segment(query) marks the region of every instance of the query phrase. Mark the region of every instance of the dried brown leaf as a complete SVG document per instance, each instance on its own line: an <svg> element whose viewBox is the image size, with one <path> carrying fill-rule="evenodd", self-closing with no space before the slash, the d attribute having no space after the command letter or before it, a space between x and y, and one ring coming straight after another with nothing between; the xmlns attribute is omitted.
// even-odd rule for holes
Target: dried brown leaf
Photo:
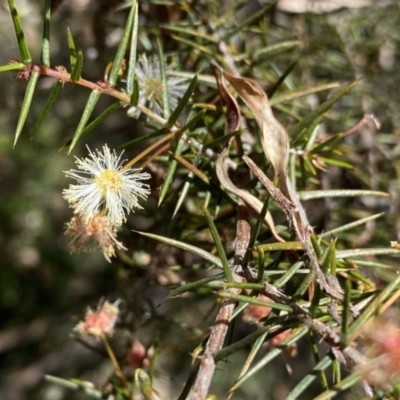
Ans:
<svg viewBox="0 0 400 400"><path fill-rule="evenodd" d="M211 64L213 68L219 92L221 97L227 108L226 113L227 126L226 127L226 133L230 133L234 132L238 130L240 126L240 120L241 116L240 109L236 100L230 92L226 87L225 83L221 76L221 71L222 71L216 63L212 62Z"/></svg>
<svg viewBox="0 0 400 400"><path fill-rule="evenodd" d="M218 158L216 165L216 171L218 178L220 182L224 188L238 197L248 205L252 209L256 212L258 216L261 212L263 207L263 203L258 199L247 191L236 187L230 179L228 173L228 167L226 162L227 156L228 147L223 150ZM286 241L278 235L275 229L275 225L271 215L268 211L265 217L265 222L270 229L274 237L281 242Z"/></svg>
<svg viewBox="0 0 400 400"><path fill-rule="evenodd" d="M276 188L259 167L248 157L244 155L243 159L249 167L267 189L280 206L287 216L296 234L298 240L301 244L309 259L310 265L315 272L318 281L322 288L335 299L342 299L342 293L339 286L331 284L338 278L331 276L328 282L320 267L317 256L312 245L311 238L312 229L308 221L307 217L296 192L287 176L280 180L280 190Z"/></svg>
<svg viewBox="0 0 400 400"><path fill-rule="evenodd" d="M221 70L224 77L229 81L246 105L252 111L261 130L261 143L265 154L267 158L271 163L274 169L275 178L287 176L287 170L289 155L289 137L285 129L274 116L267 96L259 84L249 79L235 76Z"/></svg>
<svg viewBox="0 0 400 400"><path fill-rule="evenodd" d="M261 169L248 157L244 156L244 160L264 185L286 214L296 234L297 238L302 245L309 258L311 267L315 271L317 279L322 288L334 298L341 299L343 294L336 288L329 284L321 269L311 241L312 228L295 190L291 183L287 173L290 147L289 136L286 130L274 116L267 96L259 84L249 79L229 74L221 69L221 73L231 84L244 102L252 111L261 130L261 142L265 155L274 168L275 178L279 178L278 183L279 189L275 187ZM218 159L217 166L217 176L225 188L238 196L260 214L262 205L260 201L246 191L236 188L230 180L224 166L225 150ZM265 220L272 231L271 225L267 221L268 213Z"/></svg>

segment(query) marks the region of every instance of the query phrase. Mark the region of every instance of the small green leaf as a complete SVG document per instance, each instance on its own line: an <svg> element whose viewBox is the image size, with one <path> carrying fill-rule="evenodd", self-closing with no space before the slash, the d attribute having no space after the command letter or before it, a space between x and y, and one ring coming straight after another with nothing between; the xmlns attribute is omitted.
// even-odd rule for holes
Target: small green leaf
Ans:
<svg viewBox="0 0 400 400"><path fill-rule="evenodd" d="M195 171L189 170L189 173L184 184L180 195L175 207L173 214L173 219L177 213L182 205L190 187L191 183L192 180L195 175ZM193 166L198 172L197 166L199 162L200 158L200 153L197 153L193 162ZM200 173L203 174L205 178L207 178L206 174ZM179 161L176 157L175 159L179 162Z"/></svg>
<svg viewBox="0 0 400 400"><path fill-rule="evenodd" d="M308 149L310 145L314 142L319 131L319 127L323 120L324 120L325 116L326 115L322 114L321 115L314 119L314 121L307 128L300 131L296 138L294 138L293 142L293 146L295 146L299 143L303 141L303 139L307 140L308 137L308 139L307 143L305 145L305 149Z"/></svg>
<svg viewBox="0 0 400 400"><path fill-rule="evenodd" d="M182 188L181 193L176 203L173 214L172 218L175 218L176 215L180 209L185 199L186 198L191 185L191 180L194 176L193 172L190 171L184 184Z"/></svg>
<svg viewBox="0 0 400 400"><path fill-rule="evenodd" d="M351 299L351 283L349 279L347 279L345 283L345 293L343 303L342 319L341 332L341 336L340 343L342 347L343 348L347 347L349 343L349 336L348 334L350 310L351 304L350 305Z"/></svg>
<svg viewBox="0 0 400 400"><path fill-rule="evenodd" d="M281 311L289 313L293 313L293 308L287 305L278 303L271 301L267 301L248 296L240 295L224 291L218 293L219 297L228 298L234 300L238 302L244 302L255 305L267 307Z"/></svg>
<svg viewBox="0 0 400 400"><path fill-rule="evenodd" d="M378 218L384 215L386 213L379 213L374 215L366 217L361 219L339 227L326 232L321 233L321 237L324 237L336 235L342 232L363 224L371 220L377 219Z"/></svg>
<svg viewBox="0 0 400 400"><path fill-rule="evenodd" d="M293 296L293 299L297 299L301 298L308 289L310 285L314 282L315 276L315 272L313 271L310 272L312 273L307 274L297 289Z"/></svg>
<svg viewBox="0 0 400 400"><path fill-rule="evenodd" d="M63 81L59 80L58 80L54 86L47 101L41 114L35 126L32 131L31 136L32 137L36 134L54 103L55 102L63 87Z"/></svg>
<svg viewBox="0 0 400 400"><path fill-rule="evenodd" d="M69 52L70 58L70 64L72 71L74 68L77 60L77 56L74 39L71 32L69 28L67 30L67 39Z"/></svg>
<svg viewBox="0 0 400 400"><path fill-rule="evenodd" d="M391 247L389 248L362 248L356 249L338 250L336 253L336 258L338 259L342 259L355 257L366 256L383 255L396 254L400 254L400 250Z"/></svg>
<svg viewBox="0 0 400 400"><path fill-rule="evenodd" d="M159 201L158 205L161 206L160 205L163 201L169 189L175 173L178 164L177 160L173 159L171 155L172 160L171 158L170 160L168 170L164 181L160 190ZM186 143L184 139L180 138L173 153L176 155L180 155Z"/></svg>
<svg viewBox="0 0 400 400"><path fill-rule="evenodd" d="M168 84L166 74L165 62L165 58L163 52L161 42L158 38L157 41L157 51L160 70L160 74L162 85L162 98L163 114L164 118L168 119L170 115L169 97L168 90Z"/></svg>
<svg viewBox="0 0 400 400"><path fill-rule="evenodd" d="M225 274L221 273L223 274L218 274L189 283L183 284L177 288L173 290L171 290L167 297L164 300L164 301L175 297L182 293L188 292L203 286L208 283L211 282L220 280L224 278Z"/></svg>
<svg viewBox="0 0 400 400"><path fill-rule="evenodd" d="M254 360L259 351L261 347L264 343L267 336L269 332L267 331L266 331L258 338L256 340L252 345L251 349L247 356L246 360L240 371L239 376L236 380L237 381L239 380L246 374ZM233 394L235 390L234 388L231 392Z"/></svg>
<svg viewBox="0 0 400 400"><path fill-rule="evenodd" d="M208 35L198 30L192 29L189 27L184 27L173 25L162 24L162 25L158 26L162 29L163 29L179 33L188 34L186 35L197 37L201 39L204 39L212 43L217 43L218 41L217 39L210 35Z"/></svg>
<svg viewBox="0 0 400 400"><path fill-rule="evenodd" d="M336 397L336 395L347 390L356 384L362 379L362 375L361 372L357 371L351 374L332 387L331 389L327 390L314 398L313 400L330 400L335 397Z"/></svg>
<svg viewBox="0 0 400 400"><path fill-rule="evenodd" d="M80 81L82 69L83 63L83 55L82 51L79 51L77 57L76 61L73 68L71 75L71 80L74 82Z"/></svg>
<svg viewBox="0 0 400 400"><path fill-rule="evenodd" d="M317 363L321 361L319 353L318 343L321 339L317 338L314 332L310 331L308 334L309 343L310 343L315 363ZM327 377L326 376L325 371L320 371L318 375L319 376L321 385L323 390L327 390L329 386L328 385ZM313 301L314 303L315 293L314 295ZM317 287L317 292L318 290L318 285Z"/></svg>
<svg viewBox="0 0 400 400"><path fill-rule="evenodd" d="M174 125L174 124L183 110L184 108L187 104L197 84L198 76L196 73L192 79L188 87L188 88L182 98L179 102L176 108L171 114L168 119L168 123L170 126Z"/></svg>
<svg viewBox="0 0 400 400"><path fill-rule="evenodd" d="M132 29L135 16L137 8L136 5L136 0L133 0L129 15L128 14L128 19L125 25L123 36L121 40L109 74L108 78L108 82L112 87L116 84L120 71L121 66L124 59L129 40L132 36Z"/></svg>
<svg viewBox="0 0 400 400"><path fill-rule="evenodd" d="M238 380L230 390L230 392L234 391L261 369L271 361L281 354L284 349L297 341L308 332L308 328L303 326L293 331L278 347L271 350L260 360L243 376Z"/></svg>
<svg viewBox="0 0 400 400"><path fill-rule="evenodd" d="M256 331L250 334L228 346L225 347L221 350L216 353L214 357L215 361L225 360L229 356L242 349L247 348L254 344L255 340L269 331L271 327L269 325L258 329Z"/></svg>
<svg viewBox="0 0 400 400"><path fill-rule="evenodd" d="M16 70L20 70L21 71L25 69L26 68L25 64L21 63L16 63L12 62L12 63L2 66L0 66L0 73L3 72Z"/></svg>
<svg viewBox="0 0 400 400"><path fill-rule="evenodd" d="M321 159L325 164L330 165L331 165L346 169L351 170L354 168L353 164L352 164L348 162L336 159L321 157Z"/></svg>
<svg viewBox="0 0 400 400"><path fill-rule="evenodd" d="M181 128L177 131L178 136L188 130L192 129L198 121L202 119L202 118L205 114L207 110L201 110L201 111L194 115L194 117L190 120Z"/></svg>
<svg viewBox="0 0 400 400"><path fill-rule="evenodd" d="M218 254L220 259L222 263L225 276L227 282L232 282L233 278L230 265L227 258L225 251L223 247L222 242L217 229L211 216L207 208L203 206L203 211L212 236L217 249Z"/></svg>
<svg viewBox="0 0 400 400"><path fill-rule="evenodd" d="M118 103L114 103L110 106L104 111L95 119L89 124L85 127L81 134L81 137L85 136L85 135L91 131L103 121L106 119L121 107L121 102L116 102ZM60 150L67 146L69 146L72 142L72 138L70 138L63 146Z"/></svg>
<svg viewBox="0 0 400 400"><path fill-rule="evenodd" d="M270 105L274 106L283 102L289 101L312 94L327 90L333 89L342 86L343 84L339 82L333 82L331 83L318 85L310 88L283 93L277 96L270 100Z"/></svg>
<svg viewBox="0 0 400 400"><path fill-rule="evenodd" d="M370 301L368 305L354 322L350 326L348 332L349 335L352 336L357 333L360 328L368 321L368 319L378 311L380 307L392 293L392 291L397 290L400 284L400 276L396 277L398 278L392 280L372 301Z"/></svg>
<svg viewBox="0 0 400 400"><path fill-rule="evenodd" d="M279 242L267 244L263 244L255 246L254 248L257 249L261 249L264 251L268 251L289 250L299 250L303 249L303 248L300 242L295 241L293 242Z"/></svg>
<svg viewBox="0 0 400 400"><path fill-rule="evenodd" d="M269 203L271 196L268 195L264 201L263 206L261 212L258 216L257 221L255 227L251 230L251 234L247 250L242 264L243 266L248 265L250 259L251 253L250 249L253 248L254 245L260 232L265 219L265 217L268 211ZM261 281L263 274L263 267L259 265L258 274L258 280Z"/></svg>
<svg viewBox="0 0 400 400"><path fill-rule="evenodd" d="M93 90L91 93L87 102L79 123L77 128L75 132L69 149L68 154L72 153L71 152L82 135L88 121L101 95L101 92L97 90Z"/></svg>
<svg viewBox="0 0 400 400"><path fill-rule="evenodd" d="M135 72L137 53L138 24L138 4L136 1L133 7L135 8L134 13L134 17L131 36L130 51L128 66L127 76L127 80L126 89L128 94L131 95L131 104L135 106L137 105L138 100L134 100L139 98L139 94L137 78L135 81ZM136 95L135 99L132 99L134 93Z"/></svg>
<svg viewBox="0 0 400 400"><path fill-rule="evenodd" d="M51 0L45 0L44 20L43 29L42 41L41 56L41 62L42 66L50 67L50 27L51 5Z"/></svg>
<svg viewBox="0 0 400 400"><path fill-rule="evenodd" d="M275 281L274 285L276 288L280 288L284 286L298 271L298 270L304 266L304 261L298 261L289 268L283 276Z"/></svg>
<svg viewBox="0 0 400 400"><path fill-rule="evenodd" d="M302 43L300 41L294 40L296 41L286 41L280 42L276 44L265 47L258 50L254 53L253 60L257 60L262 57L266 57L271 58L283 52L285 52L294 48L300 47Z"/></svg>
<svg viewBox="0 0 400 400"><path fill-rule="evenodd" d="M296 60L292 62L280 76L276 83L271 87L267 90L267 95L270 100L271 105L273 101L272 98L275 93L279 88L288 76L293 70L297 65L300 59L296 59Z"/></svg>
<svg viewBox="0 0 400 400"><path fill-rule="evenodd" d="M24 126L30 107L33 97L33 96L40 73L37 71L33 71L29 79L27 86L23 103L21 107L21 111L17 125L15 136L14 145L15 146Z"/></svg>
<svg viewBox="0 0 400 400"><path fill-rule="evenodd" d="M315 168L310 160L306 155L305 157L303 157L304 166L305 166L307 171L311 173L312 175L316 176L317 174L317 172Z"/></svg>
<svg viewBox="0 0 400 400"><path fill-rule="evenodd" d="M376 290L376 285L373 281L369 279L360 272L356 270L349 270L348 273L349 277L351 277L355 282L356 280L357 284L363 283L364 285L372 290ZM348 260L346 260L352 268L358 263L358 259L356 262L352 262L353 260L346 259Z"/></svg>
<svg viewBox="0 0 400 400"><path fill-rule="evenodd" d="M144 398L144 400L154 400L152 385L151 379L145 371L139 368L138 367L135 371L135 383L139 388Z"/></svg>
<svg viewBox="0 0 400 400"><path fill-rule="evenodd" d="M378 269L390 270L394 269L394 265L389 265L382 263L374 261L367 261L358 259L356 260L350 259L346 259L347 263L348 261L352 267L355 265L364 266L362 267Z"/></svg>
<svg viewBox="0 0 400 400"><path fill-rule="evenodd" d="M341 381L341 366L340 362L336 359L332 361L332 369L333 383L340 383Z"/></svg>
<svg viewBox="0 0 400 400"><path fill-rule="evenodd" d="M216 53L211 50L207 47L205 46L199 45L199 43L194 41L188 40L177 35L172 34L171 37L175 40L179 42L183 43L196 49L196 51L200 51L214 58L215 60L215 58L220 62L222 61L220 56L217 56Z"/></svg>
<svg viewBox="0 0 400 400"><path fill-rule="evenodd" d="M140 91L139 84L137 77L136 76L133 80L133 84L132 93L130 99L130 104L135 107L137 106L139 99L140 95Z"/></svg>
<svg viewBox="0 0 400 400"><path fill-rule="evenodd" d="M305 201L312 200L320 198L337 197L352 197L377 196L388 197L390 193L380 191L366 190L360 190L336 189L334 190L326 190L304 191L299 191L298 193L300 200Z"/></svg>
<svg viewBox="0 0 400 400"><path fill-rule="evenodd" d="M17 39L20 53L22 59L24 63L28 64L32 62L31 54L30 53L26 42L21 23L15 4L14 0L7 0L9 5Z"/></svg>
<svg viewBox="0 0 400 400"><path fill-rule="evenodd" d="M323 371L328 368L332 364L332 359L330 355L326 355L319 363L315 365L313 369L295 386L287 396L284 400L295 400L299 399L300 395L306 390L317 377L321 371Z"/></svg>
<svg viewBox="0 0 400 400"><path fill-rule="evenodd" d="M229 139L232 137L240 136L243 132L242 130L238 130L238 131L230 133L227 133L211 141L204 144L204 148L217 148L219 144L229 142ZM201 110L204 111L206 110Z"/></svg>
<svg viewBox="0 0 400 400"><path fill-rule="evenodd" d="M325 258L322 263L322 269L325 276L329 271L331 275L335 276L336 274L336 239L338 238L332 238L330 242L329 248Z"/></svg>
<svg viewBox="0 0 400 400"><path fill-rule="evenodd" d="M219 268L223 268L221 260L210 253L202 249L192 245L172 239L165 237L153 234L142 232L136 232L142 235L153 239L169 245L175 247L185 250L198 256L215 265Z"/></svg>
<svg viewBox="0 0 400 400"><path fill-rule="evenodd" d="M223 37L220 41L227 42L228 42L230 38L243 30L243 28L249 25L253 22L262 17L266 15L268 11L273 9L275 6L275 4L269 4L261 8L256 12L252 14L251 15L251 16L238 25L233 29L228 30L228 31Z"/></svg>
<svg viewBox="0 0 400 400"><path fill-rule="evenodd" d="M328 110L338 101L358 84L358 81L354 81L348 85L344 88L332 96L313 111L312 111L307 115L299 122L295 124L288 128L288 132L290 136L294 137L303 129L307 127L318 117L323 114ZM274 100L276 101L276 97Z"/></svg>
<svg viewBox="0 0 400 400"><path fill-rule="evenodd" d="M85 135L92 130L102 122L110 116L121 107L121 103L117 102L112 104L95 119L89 124L86 126L82 132L81 137Z"/></svg>
<svg viewBox="0 0 400 400"><path fill-rule="evenodd" d="M49 375L45 375L44 378L47 381L57 385L68 389L84 393L88 398L95 399L102 399L105 395L99 390L94 388L92 383L90 382L74 379L69 380Z"/></svg>

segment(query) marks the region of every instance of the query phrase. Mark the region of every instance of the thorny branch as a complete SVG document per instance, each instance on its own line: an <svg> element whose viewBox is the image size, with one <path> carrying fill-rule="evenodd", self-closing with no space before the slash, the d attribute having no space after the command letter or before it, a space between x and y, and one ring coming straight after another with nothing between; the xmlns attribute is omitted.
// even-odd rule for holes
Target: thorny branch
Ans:
<svg viewBox="0 0 400 400"><path fill-rule="evenodd" d="M302 206L295 191L287 177L283 177L285 184L280 184L282 191L277 188L249 157L245 156L242 158L260 180L280 206L287 216L296 233L297 238L302 245L309 258L312 269L314 270L318 281L325 291L335 299L342 299L342 295L339 284L332 286L333 277L330 277L329 283L323 273L320 266L311 242L310 237L312 230Z"/></svg>
<svg viewBox="0 0 400 400"><path fill-rule="evenodd" d="M215 370L215 365L214 354L222 348L228 330L229 324L236 302L230 299L224 299L213 326L203 354L201 358L200 364L196 379L191 391L186 399L191 400L202 400L206 398ZM246 208L243 203L238 206L238 215L234 261L233 274L235 282L242 282L242 277L238 274L242 269L240 264L244 257L249 244L250 236L250 231L249 216ZM234 288L228 288L226 291L231 294L239 294L242 290Z"/></svg>
<svg viewBox="0 0 400 400"><path fill-rule="evenodd" d="M64 67L57 67L54 69L47 67L31 64L25 66L25 69L19 73L19 76L24 76L24 79L28 79L30 74L33 72L37 72L43 75L58 79L60 81L64 83L62 84L69 83L76 84L87 88L93 91L97 91L101 93L115 98L120 101L122 105L130 105L130 96L107 84L107 82L100 81L96 83L82 78L76 81L72 81L71 74L67 73ZM171 133L176 134L180 128L174 125L171 127L166 119L158 115L148 108L138 103L135 107L141 112L166 129ZM180 137L188 143L189 143L200 152L210 159L215 160L219 155L209 148L204 149L203 145L192 137L190 139L184 132ZM227 160L231 168L235 169L237 168L237 164L231 160Z"/></svg>

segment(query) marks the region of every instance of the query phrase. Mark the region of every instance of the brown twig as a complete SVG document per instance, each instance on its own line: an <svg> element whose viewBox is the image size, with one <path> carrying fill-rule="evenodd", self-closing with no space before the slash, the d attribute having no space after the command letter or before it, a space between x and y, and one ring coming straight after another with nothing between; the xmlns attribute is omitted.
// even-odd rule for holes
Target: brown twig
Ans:
<svg viewBox="0 0 400 400"><path fill-rule="evenodd" d="M40 66L32 64L28 64L23 71L19 72L27 75L27 80L32 72L37 72L42 75L54 78L62 82L63 84L70 83L85 87L91 90L95 90L101 93L115 98L123 104L128 105L130 104L130 97L128 94L118 90L104 82L100 81L95 83L82 78L76 81L72 80L71 74L67 73L65 67L57 67L53 69L49 67ZM155 122L161 125L171 133L175 134L179 131L179 127L169 125L166 119L158 115L146 107L138 103L135 107L142 113L146 115ZM184 132L180 137L188 143L189 143L200 152L210 159L217 159L218 155L211 148L203 149L203 145L193 138L189 138ZM237 168L237 164L231 160L228 160L230 166L233 170Z"/></svg>
<svg viewBox="0 0 400 400"><path fill-rule="evenodd" d="M374 129L379 130L381 126L380 122L374 114L365 114L363 117L356 125L349 129L345 131L335 135L327 136L329 137L318 138L314 141L317 143L317 142L322 143L327 141L336 136L339 139L346 137L358 132L360 129L367 125L368 126L372 126Z"/></svg>
<svg viewBox="0 0 400 400"><path fill-rule="evenodd" d="M267 176L263 172L249 157L244 156L243 159L249 167L255 174L277 202L285 213L293 228L297 237L308 257L311 267L314 271L318 281L322 288L334 299L342 299L342 293L333 285L328 282L320 267L317 256L312 245L310 237L312 230L304 210L298 198L297 194L292 186L288 177L283 177L280 181L280 189L274 186Z"/></svg>
<svg viewBox="0 0 400 400"><path fill-rule="evenodd" d="M188 400L203 400L206 398L215 370L214 354L222 348L228 330L229 324L236 302L230 299L224 299L213 326L203 354L201 358L200 364L196 379L191 391L188 396ZM233 276L235 281L241 282L242 278L237 274L242 268L240 264L244 257L250 240L250 231L249 216L246 208L242 202L238 208L238 215L234 261L235 265L233 269ZM234 288L230 288L225 291L232 294L239 294L241 290Z"/></svg>

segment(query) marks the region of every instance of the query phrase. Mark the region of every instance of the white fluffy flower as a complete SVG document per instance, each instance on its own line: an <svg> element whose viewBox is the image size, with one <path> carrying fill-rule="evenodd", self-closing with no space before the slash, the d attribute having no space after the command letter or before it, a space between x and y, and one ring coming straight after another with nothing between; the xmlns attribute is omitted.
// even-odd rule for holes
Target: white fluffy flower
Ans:
<svg viewBox="0 0 400 400"><path fill-rule="evenodd" d="M81 159L76 158L76 164L79 170L75 170L65 171L67 177L75 179L78 184L69 186L69 188L63 191L64 198L69 202L75 213L85 218L90 218L100 211L104 209L111 225L116 226L120 225L126 220L125 213L129 213L133 207L142 208L139 204L138 198L146 199L150 192L149 185L140 181L150 179L150 174L146 173L137 173L138 169L126 168L122 168L121 153L118 157L114 150L112 153L109 148L105 145L102 152L97 150L97 153L91 152L88 147L90 158Z"/></svg>
<svg viewBox="0 0 400 400"><path fill-rule="evenodd" d="M159 60L155 58L148 60L146 55L142 55L138 61L135 68L136 75L139 83L139 97L138 104L149 108L158 115L163 116L163 85L161 75ZM173 67L170 65L166 65L165 68L169 107L172 112L175 109L178 103L178 99L182 98L188 87L187 79L173 76ZM128 116L135 118L139 118L140 112L136 107L130 107L127 112Z"/></svg>

